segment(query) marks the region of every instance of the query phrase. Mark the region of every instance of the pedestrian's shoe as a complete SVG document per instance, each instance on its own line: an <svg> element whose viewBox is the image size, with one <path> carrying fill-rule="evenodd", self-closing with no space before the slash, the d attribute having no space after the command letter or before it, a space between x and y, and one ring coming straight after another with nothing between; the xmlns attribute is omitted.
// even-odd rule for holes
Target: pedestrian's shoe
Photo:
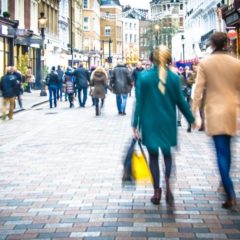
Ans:
<svg viewBox="0 0 240 240"><path fill-rule="evenodd" d="M172 205L173 205L174 201L174 198L172 193L170 189L167 189L166 194L166 200L167 204Z"/></svg>
<svg viewBox="0 0 240 240"><path fill-rule="evenodd" d="M187 129L187 132L191 132L191 125L190 123Z"/></svg>
<svg viewBox="0 0 240 240"><path fill-rule="evenodd" d="M126 115L126 112L123 112L122 115Z"/></svg>
<svg viewBox="0 0 240 240"><path fill-rule="evenodd" d="M161 199L162 189L160 188L156 188L158 189L154 189L154 194L151 198L151 202L156 205L159 205Z"/></svg>
<svg viewBox="0 0 240 240"><path fill-rule="evenodd" d="M3 114L2 119L2 120L6 120L6 114Z"/></svg>
<svg viewBox="0 0 240 240"><path fill-rule="evenodd" d="M120 112L117 114L122 115L122 112Z"/></svg>
<svg viewBox="0 0 240 240"><path fill-rule="evenodd" d="M100 114L100 112L99 107L96 107L96 116L99 116Z"/></svg>
<svg viewBox="0 0 240 240"><path fill-rule="evenodd" d="M177 124L179 128L181 125L181 121L178 121Z"/></svg>
<svg viewBox="0 0 240 240"><path fill-rule="evenodd" d="M229 209L235 207L237 204L236 198L232 198L234 199L230 199L225 202L222 204L222 208Z"/></svg>

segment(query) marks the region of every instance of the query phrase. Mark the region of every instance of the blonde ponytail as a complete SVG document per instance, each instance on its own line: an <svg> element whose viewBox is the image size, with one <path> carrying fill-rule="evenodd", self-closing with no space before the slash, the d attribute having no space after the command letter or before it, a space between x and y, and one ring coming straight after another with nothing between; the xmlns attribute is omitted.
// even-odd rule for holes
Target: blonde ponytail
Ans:
<svg viewBox="0 0 240 240"><path fill-rule="evenodd" d="M155 62L158 66L158 70L159 82L158 87L162 94L165 94L165 88L167 76L167 73L168 65L171 60L171 56L170 51L166 46L162 45L161 45L155 49L154 52L154 58Z"/></svg>

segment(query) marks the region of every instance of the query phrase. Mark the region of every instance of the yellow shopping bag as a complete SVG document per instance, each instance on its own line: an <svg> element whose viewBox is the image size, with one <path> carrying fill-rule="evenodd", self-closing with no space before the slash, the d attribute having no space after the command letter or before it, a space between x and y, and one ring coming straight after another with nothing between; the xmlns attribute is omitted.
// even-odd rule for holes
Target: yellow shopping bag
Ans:
<svg viewBox="0 0 240 240"><path fill-rule="evenodd" d="M151 183L153 182L151 173L144 153L140 141L139 144L141 152L139 153L138 154L135 150L132 157L132 176L135 181L139 183Z"/></svg>

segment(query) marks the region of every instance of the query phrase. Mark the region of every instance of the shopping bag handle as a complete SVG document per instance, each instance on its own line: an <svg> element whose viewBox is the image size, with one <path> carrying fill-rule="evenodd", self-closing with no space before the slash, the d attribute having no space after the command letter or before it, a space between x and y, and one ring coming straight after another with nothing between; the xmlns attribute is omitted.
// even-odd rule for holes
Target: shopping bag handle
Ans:
<svg viewBox="0 0 240 240"><path fill-rule="evenodd" d="M142 146L142 142L141 139L137 139L139 140L137 141L141 152L143 156L146 163L148 164L147 160L146 155Z"/></svg>

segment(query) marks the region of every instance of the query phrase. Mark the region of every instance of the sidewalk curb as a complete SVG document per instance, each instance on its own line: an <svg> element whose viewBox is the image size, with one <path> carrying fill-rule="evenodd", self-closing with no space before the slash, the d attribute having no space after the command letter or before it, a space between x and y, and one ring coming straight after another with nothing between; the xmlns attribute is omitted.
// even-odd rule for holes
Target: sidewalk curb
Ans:
<svg viewBox="0 0 240 240"><path fill-rule="evenodd" d="M38 106L48 102L50 100L45 100L34 104L30 107L29 108L25 108L19 109L14 111L14 114L25 111L32 109ZM2 118L2 115L0 115L0 118Z"/></svg>

